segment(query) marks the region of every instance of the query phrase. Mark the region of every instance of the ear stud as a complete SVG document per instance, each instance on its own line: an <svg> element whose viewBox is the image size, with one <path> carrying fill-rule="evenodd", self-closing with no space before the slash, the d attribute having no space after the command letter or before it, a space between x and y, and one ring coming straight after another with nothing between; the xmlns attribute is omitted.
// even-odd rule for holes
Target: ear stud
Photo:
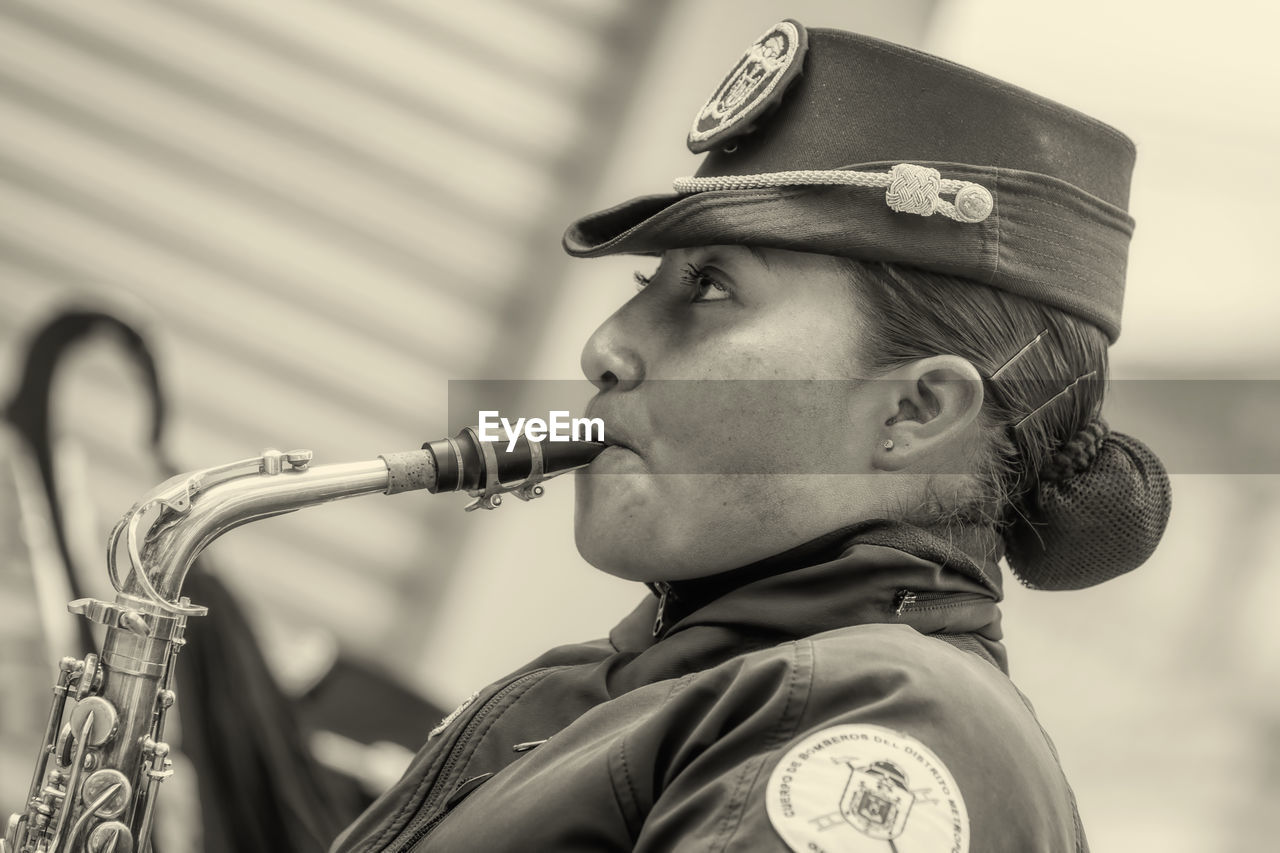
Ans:
<svg viewBox="0 0 1280 853"><path fill-rule="evenodd" d="M890 450L894 448L894 443L892 439L885 439L882 443L882 447L886 450Z"/></svg>

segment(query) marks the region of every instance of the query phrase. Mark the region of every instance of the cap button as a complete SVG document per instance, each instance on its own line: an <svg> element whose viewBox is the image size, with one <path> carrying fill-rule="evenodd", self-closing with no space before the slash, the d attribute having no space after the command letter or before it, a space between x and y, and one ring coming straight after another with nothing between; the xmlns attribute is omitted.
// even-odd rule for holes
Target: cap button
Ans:
<svg viewBox="0 0 1280 853"><path fill-rule="evenodd" d="M954 205L961 220L971 223L981 222L986 219L993 210L994 202L991 194L986 188L976 184L968 184L956 193Z"/></svg>

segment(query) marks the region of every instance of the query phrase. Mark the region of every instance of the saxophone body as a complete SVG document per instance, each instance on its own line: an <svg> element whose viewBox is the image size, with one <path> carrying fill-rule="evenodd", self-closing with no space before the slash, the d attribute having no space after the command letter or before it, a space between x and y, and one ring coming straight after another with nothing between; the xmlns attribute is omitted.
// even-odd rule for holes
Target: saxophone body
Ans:
<svg viewBox="0 0 1280 853"><path fill-rule="evenodd" d="M422 450L384 455L366 462L311 466L311 451L266 451L262 456L174 477L147 494L117 523L108 540L107 567L117 595L113 602L82 598L68 604L69 611L106 626L101 653L61 660L43 744L36 761L24 811L10 816L0 853L145 853L149 848L159 785L174 772L164 735L166 718L175 705L174 672L188 619L208 612L181 595L182 582L198 554L219 535L247 523L342 498L425 489L432 492L464 490L475 499L467 509L495 509L506 492L528 501L543 494L540 481L588 463L605 445L580 441L545 454L540 444L525 440L511 452L481 441L470 428L454 437L426 444ZM122 550L130 567L122 578L117 566Z"/></svg>

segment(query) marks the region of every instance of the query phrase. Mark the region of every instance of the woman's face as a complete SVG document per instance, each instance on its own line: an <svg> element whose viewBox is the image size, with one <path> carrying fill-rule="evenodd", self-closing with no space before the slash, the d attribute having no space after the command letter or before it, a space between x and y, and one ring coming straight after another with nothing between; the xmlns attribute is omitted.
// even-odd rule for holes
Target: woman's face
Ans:
<svg viewBox="0 0 1280 853"><path fill-rule="evenodd" d="M750 563L882 510L883 498L873 486L871 461L893 410L885 408L885 395L870 392L859 365L858 342L863 323L848 275L838 260L824 255L734 246L669 250L648 283L592 335L582 352L582 369L599 390L586 411L604 420L606 441L613 445L577 476L576 532L578 549L591 564L616 576L649 581L698 577Z"/></svg>

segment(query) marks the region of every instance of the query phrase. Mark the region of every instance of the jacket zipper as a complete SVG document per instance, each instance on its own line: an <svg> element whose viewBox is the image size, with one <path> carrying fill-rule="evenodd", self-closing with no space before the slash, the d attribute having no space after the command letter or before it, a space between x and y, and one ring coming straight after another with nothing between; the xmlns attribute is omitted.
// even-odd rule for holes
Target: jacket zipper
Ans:
<svg viewBox="0 0 1280 853"><path fill-rule="evenodd" d="M894 598L894 617L901 617L906 613L930 608L934 604L941 601L945 601L945 606L957 605L984 599L990 600L990 596L980 593L938 592L918 592L907 589L902 589L897 592Z"/></svg>
<svg viewBox="0 0 1280 853"><path fill-rule="evenodd" d="M657 611L654 623L652 629L652 637L659 638L665 627L665 610L669 600L675 597L670 585L666 582L660 581L654 585L659 595L659 599Z"/></svg>
<svg viewBox="0 0 1280 853"><path fill-rule="evenodd" d="M538 680L559 667L551 667L532 671L510 682L486 701L473 715L453 745L434 782L424 798L420 811L429 811L442 792L442 787L456 765L463 748L474 735L480 724L500 701L519 687L531 681ZM447 805L407 836L402 836L403 841L394 848L395 853L407 853L433 830L451 809Z"/></svg>

